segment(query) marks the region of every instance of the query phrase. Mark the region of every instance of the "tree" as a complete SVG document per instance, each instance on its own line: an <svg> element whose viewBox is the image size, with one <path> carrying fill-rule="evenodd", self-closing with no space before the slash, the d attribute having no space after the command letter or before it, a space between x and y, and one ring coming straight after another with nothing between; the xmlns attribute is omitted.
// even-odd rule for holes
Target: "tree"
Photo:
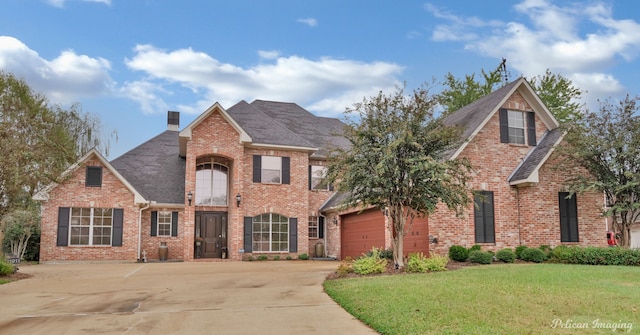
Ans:
<svg viewBox="0 0 640 335"><path fill-rule="evenodd" d="M23 259L28 246L28 243L31 237L40 233L40 219L38 214L32 210L15 210L3 216L2 221L2 226L9 249L10 253L17 256L21 259Z"/></svg>
<svg viewBox="0 0 640 335"><path fill-rule="evenodd" d="M447 115L493 92L502 82L502 71L500 67L495 70L487 73L484 69L481 69L481 73L485 82L476 81L475 77L475 73L470 75L465 75L465 80L457 79L449 72L445 77L445 81L441 84L445 85L445 89L439 94L438 99L439 103L444 109L444 115Z"/></svg>
<svg viewBox="0 0 640 335"><path fill-rule="evenodd" d="M582 116L582 105L578 101L581 97L583 91L573 86L572 81L561 75L552 73L548 68L544 75L530 78L529 81L534 88L537 94L557 120L562 124L570 123L579 120Z"/></svg>
<svg viewBox="0 0 640 335"><path fill-rule="evenodd" d="M2 155L0 162L0 216L11 210L26 209L32 206L31 197L42 187L57 180L58 176L81 156L94 147L108 151L108 142L105 146L100 136L100 123L98 118L81 112L78 104L65 111L59 106L51 106L46 97L33 91L26 82L11 75L0 71L0 151Z"/></svg>
<svg viewBox="0 0 640 335"><path fill-rule="evenodd" d="M404 89L400 88L394 93L386 95L381 92L376 96L362 101L347 109L347 124L344 135L350 143L350 147L336 151L329 163L328 179L337 185L338 190L348 194L345 205L349 207L361 206L365 208L372 206L382 209L388 222L393 244L393 256L396 266L403 267L403 238L410 228L413 218L434 212L438 203L443 202L451 209L460 212L469 202L466 184L470 167L466 160L446 160L445 153L459 140L459 129L445 126L434 116L435 99L424 85L408 96L404 96ZM349 119L349 114L357 117Z"/></svg>
<svg viewBox="0 0 640 335"><path fill-rule="evenodd" d="M639 98L631 98L627 95L625 99L615 104L608 100L602 101L598 112L586 112L574 127L570 128L567 137L569 145L567 154L587 172L571 180L571 191L576 193L587 191L595 191L604 192L609 206L604 214L612 217L614 232L619 233L619 245L629 247L630 227L640 216L640 118L637 103Z"/></svg>

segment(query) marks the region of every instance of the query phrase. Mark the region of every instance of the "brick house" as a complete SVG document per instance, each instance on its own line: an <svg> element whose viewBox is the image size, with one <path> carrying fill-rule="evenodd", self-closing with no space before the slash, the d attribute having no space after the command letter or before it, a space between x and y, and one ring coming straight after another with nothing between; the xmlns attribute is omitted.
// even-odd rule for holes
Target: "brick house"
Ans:
<svg viewBox="0 0 640 335"><path fill-rule="evenodd" d="M110 162L96 151L91 151L65 172L60 183L50 185L34 197L42 203L42 226L40 260L44 262L75 261L125 261L165 259L186 261L224 259L237 260L264 254L283 258L304 253L339 258L356 257L374 247L388 248L391 244L384 217L379 209L341 209L344 194L336 193L323 179L329 148L349 145L340 134L344 125L338 119L317 117L295 104L257 100L251 103L240 102L226 110L216 103L180 131L178 112L169 112L167 130ZM476 205L467 208L463 217L457 217L443 206L428 218L416 218L404 241L405 253L420 251L446 254L450 245L482 245L486 249L498 250L505 247L571 244L606 246L606 224L600 215L604 200L602 194L582 194L566 199L566 181L572 171L555 148L562 143L563 135L557 122L524 79L519 79L447 116L446 124L462 127L464 140L448 158L466 157L475 169L470 186Z"/></svg>
<svg viewBox="0 0 640 335"><path fill-rule="evenodd" d="M525 79L521 78L447 116L444 124L462 127L462 143L450 153L449 158L467 158L475 170L469 185L474 204L465 210L464 216L458 217L444 206L439 206L435 213L426 218L417 219L404 239L405 253L416 251L431 251L445 255L451 245L471 246L477 243L489 251L516 247L520 245L535 246L579 245L606 246L606 223L601 215L604 204L603 194L599 193L578 194L567 200L566 181L577 168L570 165L555 148L563 143L563 134L558 123ZM320 209L331 221L340 223L341 229L329 230L328 253L339 257L355 257L375 247L390 248L391 240L384 217L379 209L372 208L360 213L360 209L343 210L340 206L343 195L336 194Z"/></svg>
<svg viewBox="0 0 640 335"><path fill-rule="evenodd" d="M128 261L165 259L191 261L198 258L240 260L248 255L295 256L303 253L312 254L316 251L316 243L324 241L324 219L317 211L333 192L332 187L322 180L329 146L345 145L346 139L333 135L341 132L344 125L337 119L315 116L295 104L256 100L250 104L243 101L226 110L216 103L183 129L179 131L179 113L169 112L167 130L110 162L97 151L91 151L65 172L60 183L50 185L33 198L42 202L42 226L40 260L44 262L73 261Z"/></svg>

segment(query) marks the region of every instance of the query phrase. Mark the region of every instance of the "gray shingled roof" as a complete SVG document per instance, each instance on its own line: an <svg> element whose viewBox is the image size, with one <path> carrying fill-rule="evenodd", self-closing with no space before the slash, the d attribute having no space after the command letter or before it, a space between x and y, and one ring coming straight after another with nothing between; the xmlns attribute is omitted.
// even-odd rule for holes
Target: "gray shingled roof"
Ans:
<svg viewBox="0 0 640 335"><path fill-rule="evenodd" d="M167 130L110 162L113 167L147 200L159 203L180 204L184 203L185 181L185 159L179 156L179 143L178 138L179 132Z"/></svg>
<svg viewBox="0 0 640 335"><path fill-rule="evenodd" d="M463 107L449 115L443 120L444 124L450 126L459 126L463 127L463 132L461 136L461 140L467 140L488 116L499 107L500 103L507 97L514 87L520 84L520 79L514 81L495 91Z"/></svg>
<svg viewBox="0 0 640 335"><path fill-rule="evenodd" d="M559 127L550 131L546 132L540 142L525 158L519 167L518 166L508 182L523 180L526 180L543 161L548 154L553 150L554 146L562 136L563 132Z"/></svg>

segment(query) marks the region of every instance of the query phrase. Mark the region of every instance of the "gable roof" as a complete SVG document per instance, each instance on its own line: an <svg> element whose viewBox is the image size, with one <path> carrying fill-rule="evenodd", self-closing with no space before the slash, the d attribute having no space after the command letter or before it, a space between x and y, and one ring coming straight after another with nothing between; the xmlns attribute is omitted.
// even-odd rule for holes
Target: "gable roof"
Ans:
<svg viewBox="0 0 640 335"><path fill-rule="evenodd" d="M92 149L62 173L60 177L61 180L69 176L93 157L96 157L104 167L108 169L129 191L133 193L134 197L134 202L137 204L147 203L147 199L135 189L113 165L108 162L105 157L100 154L96 149ZM49 198L49 192L59 184L57 183L51 183L33 196L33 199L37 201L47 201Z"/></svg>
<svg viewBox="0 0 640 335"><path fill-rule="evenodd" d="M185 159L179 155L179 132L172 130L167 130L110 162L119 173L148 200L163 204L184 204L185 180Z"/></svg>
<svg viewBox="0 0 640 335"><path fill-rule="evenodd" d="M509 178L510 185L526 185L539 182L538 172L539 168L543 165L550 156L554 149L561 141L564 134L560 128L557 128L545 133L539 144L533 149L527 155Z"/></svg>
<svg viewBox="0 0 640 335"><path fill-rule="evenodd" d="M525 79L521 77L499 89L463 107L449 115L443 120L444 124L450 126L459 126L463 128L461 137L462 141L461 145L452 152L450 158L456 158L464 149L507 100L512 95L516 92L519 92L543 122L548 129L552 130L559 127L559 123L540 99L531 86Z"/></svg>

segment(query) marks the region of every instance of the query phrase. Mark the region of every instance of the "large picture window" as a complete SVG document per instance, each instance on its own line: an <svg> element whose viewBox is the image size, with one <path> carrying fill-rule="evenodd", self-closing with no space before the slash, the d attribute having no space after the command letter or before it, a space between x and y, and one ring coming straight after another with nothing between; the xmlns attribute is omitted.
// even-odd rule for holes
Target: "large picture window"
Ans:
<svg viewBox="0 0 640 335"><path fill-rule="evenodd" d="M111 245L113 222L113 209L109 208L71 208L69 225L70 229L69 240L69 245Z"/></svg>
<svg viewBox="0 0 640 335"><path fill-rule="evenodd" d="M253 252L274 252L289 251L289 218L286 217L279 214L269 213L264 214L253 217L252 230L252 246Z"/></svg>
<svg viewBox="0 0 640 335"><path fill-rule="evenodd" d="M228 167L221 164L209 162L196 165L196 185L195 204L202 206L228 206Z"/></svg>

